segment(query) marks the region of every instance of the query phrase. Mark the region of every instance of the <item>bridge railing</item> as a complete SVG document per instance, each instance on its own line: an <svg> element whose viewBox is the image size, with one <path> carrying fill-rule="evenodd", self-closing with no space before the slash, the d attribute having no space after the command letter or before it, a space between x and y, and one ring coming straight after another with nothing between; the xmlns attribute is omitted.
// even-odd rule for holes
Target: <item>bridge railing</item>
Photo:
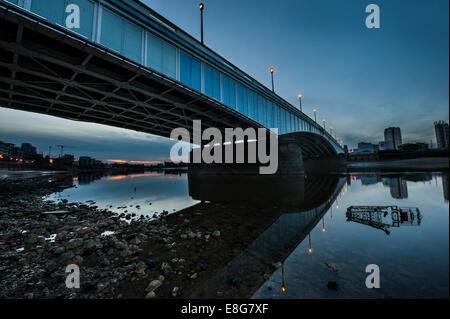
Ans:
<svg viewBox="0 0 450 319"><path fill-rule="evenodd" d="M161 16L137 0L27 0L6 0L60 26L66 27L66 20L70 13L65 11L69 4L76 4L80 9L80 26L70 30L121 55L130 59L138 64L151 68L202 93L268 128L277 128L280 134L298 131L305 131L323 135L329 140L338 152L342 150L340 144L325 130L306 115L269 89L213 51L201 44L195 39Z"/></svg>

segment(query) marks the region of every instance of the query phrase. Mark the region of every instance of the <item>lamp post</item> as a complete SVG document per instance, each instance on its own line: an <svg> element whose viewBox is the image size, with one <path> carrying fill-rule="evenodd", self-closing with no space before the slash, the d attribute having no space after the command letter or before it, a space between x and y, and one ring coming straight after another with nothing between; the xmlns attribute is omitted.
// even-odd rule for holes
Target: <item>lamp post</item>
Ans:
<svg viewBox="0 0 450 319"><path fill-rule="evenodd" d="M326 130L326 126L325 128L326 123L326 119L322 119L324 131Z"/></svg>
<svg viewBox="0 0 450 319"><path fill-rule="evenodd" d="M205 4L201 3L200 2L199 7L201 14L201 43L204 44L203 29L203 15L204 5Z"/></svg>
<svg viewBox="0 0 450 319"><path fill-rule="evenodd" d="M317 109L314 108L313 110L314 114L314 119L317 124L316 116L317 110Z"/></svg>
<svg viewBox="0 0 450 319"><path fill-rule="evenodd" d="M300 111L302 111L302 94L298 94L299 101Z"/></svg>
<svg viewBox="0 0 450 319"><path fill-rule="evenodd" d="M274 93L274 76L273 78L274 69L272 66L270 69L271 76L272 86L272 90Z"/></svg>
<svg viewBox="0 0 450 319"><path fill-rule="evenodd" d="M330 134L332 134L333 127L331 126L329 128L330 130ZM335 136L336 138L336 135Z"/></svg>

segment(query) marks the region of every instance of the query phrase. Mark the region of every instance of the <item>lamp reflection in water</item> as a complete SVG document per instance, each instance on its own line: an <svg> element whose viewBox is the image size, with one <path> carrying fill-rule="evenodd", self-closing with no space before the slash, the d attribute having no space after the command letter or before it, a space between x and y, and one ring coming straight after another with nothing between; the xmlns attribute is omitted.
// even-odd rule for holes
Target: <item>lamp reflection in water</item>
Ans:
<svg viewBox="0 0 450 319"><path fill-rule="evenodd" d="M283 262L281 267L282 269L282 283L281 290L284 294L286 291L285 281L284 268L284 264Z"/></svg>
<svg viewBox="0 0 450 319"><path fill-rule="evenodd" d="M311 254L313 250L312 251L311 240L311 236L309 232L308 236L309 246L308 253Z"/></svg>

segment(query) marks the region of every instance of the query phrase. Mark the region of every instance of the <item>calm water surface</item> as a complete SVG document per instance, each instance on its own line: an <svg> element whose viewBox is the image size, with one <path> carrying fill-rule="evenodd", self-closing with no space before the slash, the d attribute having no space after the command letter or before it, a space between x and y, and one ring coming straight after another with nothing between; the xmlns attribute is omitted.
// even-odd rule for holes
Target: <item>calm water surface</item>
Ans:
<svg viewBox="0 0 450 319"><path fill-rule="evenodd" d="M448 174L433 173L363 174L306 178L297 189L289 187L290 192L248 194L241 188L243 184L233 181L219 190L214 189L220 181L188 182L188 174L166 175L162 173L145 173L129 175L107 176L80 176L73 181L77 187L50 196L51 200L65 198L71 201L82 201L93 200L100 208L109 208L120 213L126 211L138 214L151 214L165 210L172 212L196 204L201 200L226 202L232 198L236 199L232 204L253 205L244 199L251 198L257 202L267 199L278 203L272 208L279 217L262 232L256 240L248 245L247 249L228 264L224 271L237 271L244 281L248 273L261 272L262 266L278 261L282 262L282 266L267 276L264 284L254 289L253 298L417 298L441 297L449 298L449 233ZM367 274L365 270L368 264L377 264L380 270L380 289L368 289L365 284ZM392 210L404 210L398 215ZM242 216L247 219L252 216Z"/></svg>

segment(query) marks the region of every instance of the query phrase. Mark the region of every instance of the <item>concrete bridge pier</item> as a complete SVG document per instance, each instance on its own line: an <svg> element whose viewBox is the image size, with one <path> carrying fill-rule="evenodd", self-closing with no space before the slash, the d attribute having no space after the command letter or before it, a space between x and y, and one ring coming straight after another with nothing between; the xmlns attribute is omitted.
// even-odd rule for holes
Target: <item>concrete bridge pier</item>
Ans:
<svg viewBox="0 0 450 319"><path fill-rule="evenodd" d="M247 136L243 141L237 142L234 137L230 144L223 144L219 146L214 146L210 152L214 155L217 152L221 152L221 163L205 163L203 157L201 163L193 163L194 156L192 151L190 157L189 172L192 174L223 175L221 174L242 175L260 175L260 167L268 166L270 163L260 163L258 155L260 144L256 141L249 141ZM277 170L274 175L300 175L304 174L304 169L302 152L302 148L299 141L293 136L289 135L282 135L278 136L278 149L270 150L269 135L266 136L265 150L266 154L270 154L274 155L273 152L277 152L277 156L271 156L271 161L278 161ZM239 149L243 150L244 158L244 163L238 161L237 150ZM232 148L232 163L226 163L231 160L226 158L226 150ZM251 163L249 160L252 156L256 156L256 163ZM202 142L201 147L203 151L207 144Z"/></svg>

